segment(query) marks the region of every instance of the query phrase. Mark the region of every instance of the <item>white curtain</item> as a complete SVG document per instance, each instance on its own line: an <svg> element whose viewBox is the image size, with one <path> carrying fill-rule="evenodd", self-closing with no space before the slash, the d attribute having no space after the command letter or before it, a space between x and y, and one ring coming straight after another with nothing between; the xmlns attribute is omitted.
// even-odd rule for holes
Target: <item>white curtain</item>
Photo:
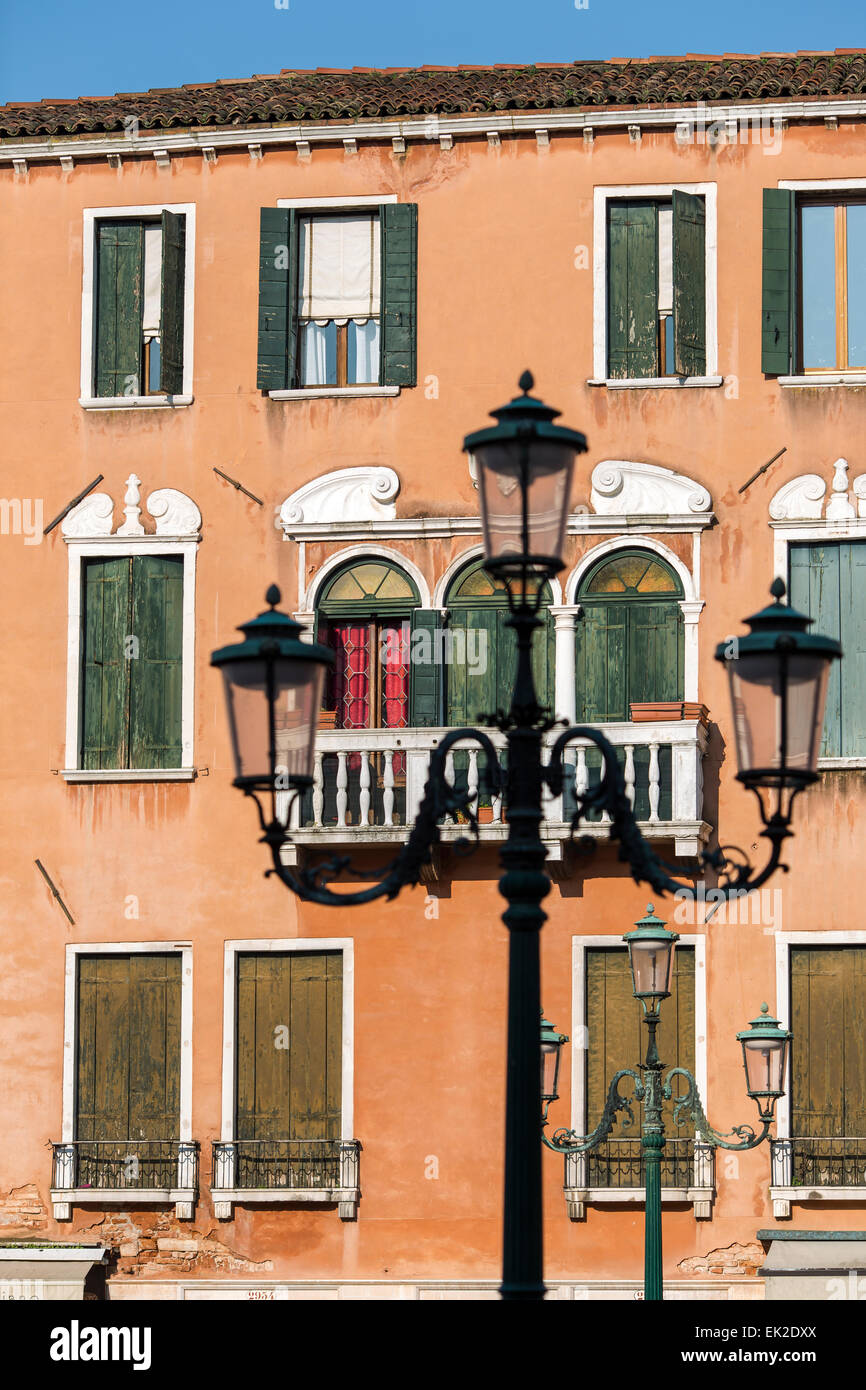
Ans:
<svg viewBox="0 0 866 1390"><path fill-rule="evenodd" d="M659 294L658 307L660 315L673 313L672 219L672 207L659 207L658 214Z"/></svg>
<svg viewBox="0 0 866 1390"><path fill-rule="evenodd" d="M145 225L144 238L144 284L142 322L143 337L145 341L158 337L160 332L161 302L162 233L160 224Z"/></svg>
<svg viewBox="0 0 866 1390"><path fill-rule="evenodd" d="M350 327L349 343L348 377L350 382L367 384L379 382L379 323L373 319L369 319L362 323L355 320Z"/></svg>
<svg viewBox="0 0 866 1390"><path fill-rule="evenodd" d="M329 375L329 338L333 333L333 329L327 324L312 323L305 324L302 330L300 383L306 386L318 386L330 384L336 377L336 361L333 362L333 372Z"/></svg>
<svg viewBox="0 0 866 1390"><path fill-rule="evenodd" d="M320 320L357 318L364 320L380 312L380 237L378 216L352 215L302 218L299 225L299 259L300 267L298 312L302 317Z"/></svg>

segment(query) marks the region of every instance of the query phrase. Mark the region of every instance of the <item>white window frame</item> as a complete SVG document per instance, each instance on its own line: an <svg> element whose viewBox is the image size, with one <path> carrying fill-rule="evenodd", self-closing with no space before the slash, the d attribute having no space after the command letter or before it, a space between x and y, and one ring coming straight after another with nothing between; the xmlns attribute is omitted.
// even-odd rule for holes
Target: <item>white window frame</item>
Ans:
<svg viewBox="0 0 866 1390"><path fill-rule="evenodd" d="M572 936L572 1017L571 1130L578 1134L588 1134L590 1121L586 1113L586 1079L584 1061L587 1044L586 987L586 956L588 950L603 948L627 951L620 935ZM569 1216L573 1219L584 1219L586 1204L623 1204L643 1206L645 1202L644 1188L588 1188L584 1182L585 1160L581 1155L566 1156L564 1189ZM707 1104L707 1032L706 935L680 934L679 945L693 948L695 955L695 1077L705 1108ZM712 1158L696 1160L693 1174L701 1179L687 1188L662 1188L662 1203L693 1203L695 1219L710 1219L715 1195ZM633 1134L624 1134L619 1122L614 1137L639 1137L639 1129L635 1126ZM593 1126L601 1116L592 1118ZM623 1094L628 1094L624 1081Z"/></svg>
<svg viewBox="0 0 866 1390"><path fill-rule="evenodd" d="M147 409L186 406L193 403L194 275L195 261L195 203L160 203L151 205L132 205L117 207L85 208L83 215L83 281L82 296L80 406L87 410L116 410L136 408ZM96 223L101 220L116 219L134 220L159 217L163 210L186 217L185 236L183 382L182 394L177 395L160 394L112 397L98 397L94 395L95 359L94 355L97 301L96 270Z"/></svg>
<svg viewBox="0 0 866 1390"><path fill-rule="evenodd" d="M271 390L267 394L271 400L308 400L338 398L346 399L399 396L402 387L394 385L371 384L341 387L329 386L314 388L298 388ZM277 207L294 209L301 213L307 212L371 210L379 208L383 204L395 204L400 201L396 194L360 195L353 197L282 198L277 200Z"/></svg>
<svg viewBox="0 0 866 1390"><path fill-rule="evenodd" d="M805 543L828 544L839 541L858 541L866 546L866 517L858 517L842 522L831 522L818 518L806 521L784 520L780 521L769 520L773 531L774 559L774 573L789 587L789 548L792 543ZM834 757L819 757L818 770L849 769L866 768L866 752L862 755Z"/></svg>
<svg viewBox="0 0 866 1390"><path fill-rule="evenodd" d="M64 1022L61 1143L72 1143L75 1139L75 1117L78 1022L78 961L81 956L103 955L166 954L180 951L181 960L180 1068L179 1089L179 1142L192 1143L193 988L193 952L191 944L171 941L150 941L112 942L95 941L66 945L65 962ZM178 1219L192 1220L196 1193L193 1188L149 1189L124 1188L120 1189L52 1189L51 1196L55 1220L70 1220L72 1206L87 1203L100 1205L161 1204L174 1203Z"/></svg>
<svg viewBox="0 0 866 1390"><path fill-rule="evenodd" d="M791 1008L790 955L792 947L866 946L866 931L826 931L777 933L775 939L777 1012L783 1027L790 1027ZM770 1185L770 1193L775 1219L790 1219L792 1204L817 1201L866 1204L866 1187L799 1187ZM791 1093L793 1058L789 1062L786 1090L776 1105L776 1137L781 1140L791 1138Z"/></svg>
<svg viewBox="0 0 866 1390"><path fill-rule="evenodd" d="M235 939L224 942L223 1034L221 1141L231 1143L236 1139L236 1012L238 955L249 954L339 951L342 955L341 1141L354 1142L354 938L317 938L261 939ZM341 1188L335 1195L330 1189L220 1188L214 1185L211 1190L216 1219L231 1220L233 1204L282 1203L338 1204L341 1220L353 1220L361 1192L357 1186Z"/></svg>
<svg viewBox="0 0 866 1390"><path fill-rule="evenodd" d="M154 536L130 537L118 535L91 541L67 538L69 568L68 585L66 745L66 765L61 774L67 782L106 782L191 781L195 776L194 749L195 617L196 553L200 538L170 541ZM83 566L84 559L118 557L138 554L183 556L183 580L181 726L181 764L180 768L84 770L80 764L80 735L82 704L81 662Z"/></svg>
<svg viewBox="0 0 866 1390"><path fill-rule="evenodd" d="M779 385L786 388L798 388L822 386L855 386L866 385L866 374L862 371L847 371L829 370L781 376L776 378ZM777 186L795 193L818 192L831 193L838 192L843 194L847 191L866 191L866 178L850 178L844 179L794 180L779 180Z"/></svg>
<svg viewBox="0 0 866 1390"><path fill-rule="evenodd" d="M593 270L593 376L586 384L618 389L717 387L723 385L723 378L718 375L717 204L717 186L716 182L676 183L598 186L594 187ZM644 198L669 199L675 190L705 197L705 231L706 376L670 377L615 379L608 377L607 317L608 313L607 274L608 202Z"/></svg>

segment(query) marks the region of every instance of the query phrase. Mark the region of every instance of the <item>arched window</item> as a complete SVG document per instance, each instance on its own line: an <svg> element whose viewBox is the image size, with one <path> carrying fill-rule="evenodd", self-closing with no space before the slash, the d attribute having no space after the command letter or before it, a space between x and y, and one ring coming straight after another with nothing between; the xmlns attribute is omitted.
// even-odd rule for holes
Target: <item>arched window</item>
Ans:
<svg viewBox="0 0 866 1390"><path fill-rule="evenodd" d="M483 716L509 707L516 668L516 648L514 633L505 627L509 614L505 585L486 573L480 560L468 566L455 577L447 594L448 622L448 640L444 646L445 658L446 723L452 727L475 723ZM546 625L534 636L533 667L539 704L553 706L554 626L548 611L551 595L549 585L545 584L542 594L541 616L546 618Z"/></svg>
<svg viewBox="0 0 866 1390"><path fill-rule="evenodd" d="M583 611L576 624L577 722L629 721L631 702L663 702L683 699L684 641L680 601L683 597L682 585L671 567L652 553L635 549L606 556L585 575L576 597Z"/></svg>
<svg viewBox="0 0 866 1390"><path fill-rule="evenodd" d="M409 721L410 630L412 611L420 604L416 587L405 573L388 560L373 559L356 561L329 578L317 605L317 640L334 650L335 666L325 685L324 710L333 712L335 728L346 729L408 727Z"/></svg>

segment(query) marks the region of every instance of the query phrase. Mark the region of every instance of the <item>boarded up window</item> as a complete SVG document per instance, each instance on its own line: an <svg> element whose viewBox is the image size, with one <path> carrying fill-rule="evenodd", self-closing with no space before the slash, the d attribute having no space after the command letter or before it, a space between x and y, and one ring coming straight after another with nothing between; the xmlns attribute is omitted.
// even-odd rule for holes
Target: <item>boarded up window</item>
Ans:
<svg viewBox="0 0 866 1390"><path fill-rule="evenodd" d="M646 1038L642 1007L633 995L632 977L625 947L591 949L586 952L586 1013L588 1033L586 1059L587 1132L591 1131L601 1118L610 1081L618 1069L636 1068L645 1056ZM663 1002L657 1037L660 1057L667 1067L680 1066L694 1070L694 1015L695 981L693 947L676 948L671 997ZM635 1125L624 1128L622 1111L614 1131L614 1137L587 1156L588 1183L592 1187L642 1187L644 1178L640 1149L641 1105L634 1105ZM691 1186L693 1126L674 1126L671 1101L662 1107L667 1139L661 1179L665 1186ZM623 1095L630 1094L628 1078L621 1087Z"/></svg>
<svg viewBox="0 0 866 1390"><path fill-rule="evenodd" d="M177 1147L180 1113L180 1056L181 954L134 953L84 957L79 960L77 1023L76 1110L75 1135L79 1145L78 1186L117 1187L176 1187Z"/></svg>

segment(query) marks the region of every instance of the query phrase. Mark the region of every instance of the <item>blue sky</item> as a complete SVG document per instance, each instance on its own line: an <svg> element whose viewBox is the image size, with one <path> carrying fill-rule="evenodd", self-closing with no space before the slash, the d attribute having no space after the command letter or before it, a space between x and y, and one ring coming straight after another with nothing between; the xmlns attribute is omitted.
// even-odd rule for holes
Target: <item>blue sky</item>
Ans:
<svg viewBox="0 0 866 1390"><path fill-rule="evenodd" d="M147 0L0 0L0 102L144 90L298 68L549 61L662 54L781 51L866 46L866 23L855 0L726 0L722 5L683 4L681 0L592 0L581 10L572 0Z"/></svg>

